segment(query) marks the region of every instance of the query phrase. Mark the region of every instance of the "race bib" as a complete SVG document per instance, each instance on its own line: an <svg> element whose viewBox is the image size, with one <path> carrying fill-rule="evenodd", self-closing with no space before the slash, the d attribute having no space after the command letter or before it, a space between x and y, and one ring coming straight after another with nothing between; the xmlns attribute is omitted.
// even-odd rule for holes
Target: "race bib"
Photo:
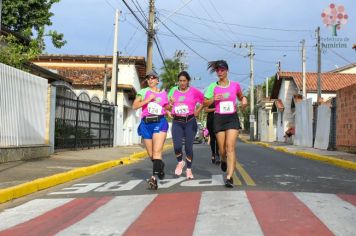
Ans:
<svg viewBox="0 0 356 236"><path fill-rule="evenodd" d="M180 115L184 115L189 113L189 110L187 105L178 105L180 106L175 106L175 114Z"/></svg>
<svg viewBox="0 0 356 236"><path fill-rule="evenodd" d="M231 101L222 101L224 102L220 102L220 113L223 114L227 113L231 113L235 111L234 108L233 102Z"/></svg>
<svg viewBox="0 0 356 236"><path fill-rule="evenodd" d="M161 106L158 104L154 102L150 102L147 107L149 115L150 114L157 115L161 115L162 113L162 106Z"/></svg>

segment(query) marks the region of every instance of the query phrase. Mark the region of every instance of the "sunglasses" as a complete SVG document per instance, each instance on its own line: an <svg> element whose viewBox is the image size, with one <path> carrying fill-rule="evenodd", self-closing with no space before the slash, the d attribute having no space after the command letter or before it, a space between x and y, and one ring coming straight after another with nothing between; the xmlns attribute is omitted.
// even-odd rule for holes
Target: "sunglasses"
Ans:
<svg viewBox="0 0 356 236"><path fill-rule="evenodd" d="M217 72L223 72L227 70L227 69L223 67L219 67L214 70Z"/></svg>
<svg viewBox="0 0 356 236"><path fill-rule="evenodd" d="M148 78L147 79L147 80L151 80L158 79L157 77L152 76Z"/></svg>

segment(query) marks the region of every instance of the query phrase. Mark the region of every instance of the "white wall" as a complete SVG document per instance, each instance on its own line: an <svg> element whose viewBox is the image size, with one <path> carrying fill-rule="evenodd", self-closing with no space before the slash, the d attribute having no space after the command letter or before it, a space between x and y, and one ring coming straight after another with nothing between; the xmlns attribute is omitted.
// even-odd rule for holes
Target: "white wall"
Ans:
<svg viewBox="0 0 356 236"><path fill-rule="evenodd" d="M133 85L133 86L138 92L141 88L140 85L139 78L135 65L123 65L119 64L118 83L118 84L122 84Z"/></svg>
<svg viewBox="0 0 356 236"><path fill-rule="evenodd" d="M286 129L287 131L287 126L290 122L294 123L294 116L291 110L291 104L294 93L295 94L298 92L295 83L291 80L286 80L284 79L281 84L281 89L280 89L278 98L282 100L283 103L285 108L283 112L284 113L278 112L277 134L277 141L284 141L284 136Z"/></svg>
<svg viewBox="0 0 356 236"><path fill-rule="evenodd" d="M328 94L322 93L321 96L324 100L325 101L330 99L331 98L336 97L336 93L332 93ZM307 99L310 99L308 98L312 99L312 103L318 102L317 101L317 93L307 93Z"/></svg>
<svg viewBox="0 0 356 236"><path fill-rule="evenodd" d="M17 69L0 63L0 146L13 146L28 145L45 144L46 126L47 97L48 81L45 79Z"/></svg>

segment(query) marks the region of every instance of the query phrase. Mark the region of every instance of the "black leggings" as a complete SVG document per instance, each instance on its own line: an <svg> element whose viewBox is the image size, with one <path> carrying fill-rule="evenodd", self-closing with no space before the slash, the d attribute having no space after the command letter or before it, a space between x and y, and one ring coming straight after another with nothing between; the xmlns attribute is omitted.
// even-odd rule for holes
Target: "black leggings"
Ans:
<svg viewBox="0 0 356 236"><path fill-rule="evenodd" d="M219 150L217 141L216 136L214 132L214 122L212 118L212 120L208 119L207 122L207 128L209 132L210 140L210 145L212 156L214 156L214 157L219 155Z"/></svg>
<svg viewBox="0 0 356 236"><path fill-rule="evenodd" d="M174 147L175 155L182 154L183 138L185 138L185 145L184 143L186 156L191 158L192 160L193 158L193 144L198 127L197 128L197 123L195 118L192 118L191 120L185 123L174 120L173 119L172 132L172 136Z"/></svg>

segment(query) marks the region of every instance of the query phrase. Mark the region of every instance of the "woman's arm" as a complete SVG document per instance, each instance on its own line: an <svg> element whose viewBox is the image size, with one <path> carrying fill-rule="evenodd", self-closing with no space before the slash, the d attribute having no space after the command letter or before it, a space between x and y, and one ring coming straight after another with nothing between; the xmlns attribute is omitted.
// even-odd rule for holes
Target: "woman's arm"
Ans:
<svg viewBox="0 0 356 236"><path fill-rule="evenodd" d="M214 101L214 99L213 98L209 99L205 98L203 104L204 107L207 107L211 105Z"/></svg>
<svg viewBox="0 0 356 236"><path fill-rule="evenodd" d="M242 91L240 91L237 95L238 98L241 103L242 108L245 108L247 105L247 99L245 95L244 97Z"/></svg>
<svg viewBox="0 0 356 236"><path fill-rule="evenodd" d="M206 113L215 112L216 108L213 108L205 107L205 111Z"/></svg>
<svg viewBox="0 0 356 236"><path fill-rule="evenodd" d="M143 101L142 102L142 97L140 96L136 97L136 98L133 103L133 109L137 110L138 109L147 104L153 99L155 98L155 95L151 94L148 99L147 99Z"/></svg>

